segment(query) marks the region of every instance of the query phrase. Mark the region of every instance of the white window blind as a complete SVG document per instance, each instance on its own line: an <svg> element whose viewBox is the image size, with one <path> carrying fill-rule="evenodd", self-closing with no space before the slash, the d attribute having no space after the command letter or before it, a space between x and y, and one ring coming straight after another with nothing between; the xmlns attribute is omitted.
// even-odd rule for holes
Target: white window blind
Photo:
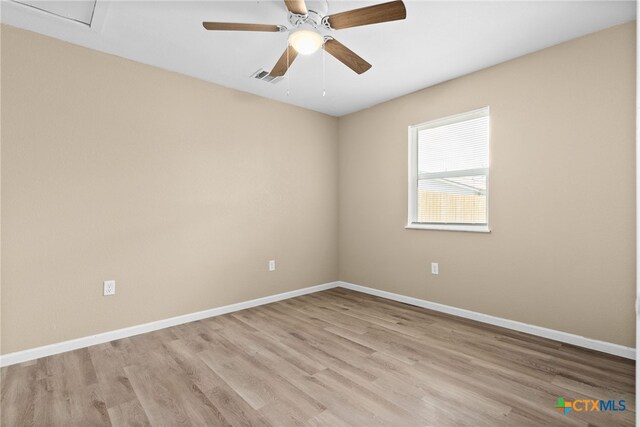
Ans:
<svg viewBox="0 0 640 427"><path fill-rule="evenodd" d="M409 144L410 148L409 159L410 164L409 225L431 225L427 228L463 229L481 231L488 231L488 187L489 159L489 107L437 120L411 127Z"/></svg>

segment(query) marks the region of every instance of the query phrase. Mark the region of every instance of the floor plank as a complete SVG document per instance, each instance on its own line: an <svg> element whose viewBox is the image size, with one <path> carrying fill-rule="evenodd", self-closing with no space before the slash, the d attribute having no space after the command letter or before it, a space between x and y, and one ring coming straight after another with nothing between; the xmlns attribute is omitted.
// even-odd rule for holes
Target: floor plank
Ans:
<svg viewBox="0 0 640 427"><path fill-rule="evenodd" d="M1 372L0 424L8 426L181 426L220 425L247 426L294 425L317 426L365 425L432 426L535 426L544 425L589 426L634 426L635 413L635 363L625 359L344 289L325 291L3 368ZM571 412L565 416L553 407L560 396L566 399L626 399L627 411Z"/></svg>

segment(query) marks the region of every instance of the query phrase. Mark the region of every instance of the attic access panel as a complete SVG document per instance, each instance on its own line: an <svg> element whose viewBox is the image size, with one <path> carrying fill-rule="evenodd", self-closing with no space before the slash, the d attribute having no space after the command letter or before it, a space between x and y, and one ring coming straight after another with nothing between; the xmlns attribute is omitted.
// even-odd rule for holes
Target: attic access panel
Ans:
<svg viewBox="0 0 640 427"><path fill-rule="evenodd" d="M13 0L14 2L46 12L64 19L75 21L91 27L91 24L97 0L69 0L65 1L51 0Z"/></svg>

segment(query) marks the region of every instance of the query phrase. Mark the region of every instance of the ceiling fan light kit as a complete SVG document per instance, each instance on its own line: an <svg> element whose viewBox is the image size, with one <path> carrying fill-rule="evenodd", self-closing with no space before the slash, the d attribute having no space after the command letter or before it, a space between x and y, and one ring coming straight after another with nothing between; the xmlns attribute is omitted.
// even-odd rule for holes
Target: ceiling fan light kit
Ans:
<svg viewBox="0 0 640 427"><path fill-rule="evenodd" d="M406 9L402 0L397 0L325 16L313 10L308 9L304 0L283 0L289 12L288 19L293 28L288 28L281 25L247 24L233 23L203 22L204 28L208 30L221 31L251 31L274 32L290 32L287 47L269 74L274 77L283 76L291 66L297 55L311 55L324 45L324 50L358 74L362 74L371 68L371 64L332 37L327 35L323 36L322 32L406 19ZM311 30L301 29L302 26L311 27Z"/></svg>
<svg viewBox="0 0 640 427"><path fill-rule="evenodd" d="M324 37L315 31L299 30L294 32L289 35L288 42L299 54L308 55L315 53L324 43Z"/></svg>

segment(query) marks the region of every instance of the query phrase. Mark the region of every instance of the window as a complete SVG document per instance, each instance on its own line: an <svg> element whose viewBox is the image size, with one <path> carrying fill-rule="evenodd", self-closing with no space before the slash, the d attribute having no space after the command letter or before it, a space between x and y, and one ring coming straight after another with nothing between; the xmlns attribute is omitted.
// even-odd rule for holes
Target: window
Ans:
<svg viewBox="0 0 640 427"><path fill-rule="evenodd" d="M489 106L481 109L409 127L409 211L407 228L433 229L488 232L489 117Z"/></svg>

